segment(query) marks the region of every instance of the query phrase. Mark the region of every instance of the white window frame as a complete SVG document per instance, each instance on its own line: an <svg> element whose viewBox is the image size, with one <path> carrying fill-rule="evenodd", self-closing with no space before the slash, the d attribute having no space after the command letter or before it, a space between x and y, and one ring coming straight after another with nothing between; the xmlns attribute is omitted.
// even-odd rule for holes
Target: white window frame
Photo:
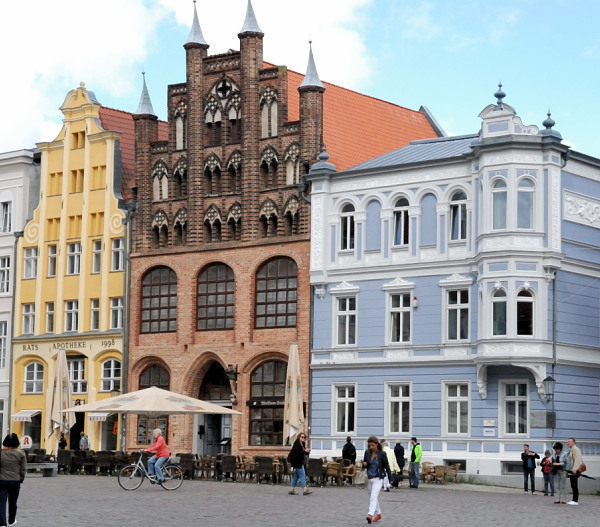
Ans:
<svg viewBox="0 0 600 527"><path fill-rule="evenodd" d="M469 235L469 224L467 204L468 202L468 194L462 189L454 191L450 200L449 215L449 219L448 223L449 227L449 234L448 238L452 244L464 243L467 239ZM455 217L457 222L457 236L454 238L454 222ZM466 196L463 198L457 198L456 196L462 193ZM464 236L462 236L463 226L464 228Z"/></svg>
<svg viewBox="0 0 600 527"><path fill-rule="evenodd" d="M65 300L65 315L64 332L74 332L78 331L79 325L79 315L78 300Z"/></svg>
<svg viewBox="0 0 600 527"><path fill-rule="evenodd" d="M122 362L118 359L112 358L104 361L101 365L101 392L109 392L113 390L121 390L121 382ZM116 374L117 364L118 363L119 375Z"/></svg>
<svg viewBox="0 0 600 527"><path fill-rule="evenodd" d="M12 201L1 202L1 211L2 215L1 220L2 222L0 228L1 228L1 232L6 233L12 232Z"/></svg>
<svg viewBox="0 0 600 527"><path fill-rule="evenodd" d="M48 247L48 277L55 277L57 269L57 245L51 243Z"/></svg>
<svg viewBox="0 0 600 527"><path fill-rule="evenodd" d="M73 242L68 244L67 249L67 275L79 275L81 267L81 242Z"/></svg>
<svg viewBox="0 0 600 527"><path fill-rule="evenodd" d="M123 271L125 262L125 247L123 238L116 238L112 240L112 246L111 271Z"/></svg>
<svg viewBox="0 0 600 527"><path fill-rule="evenodd" d="M35 303L23 303L22 306L22 334L33 334L35 330Z"/></svg>
<svg viewBox="0 0 600 527"><path fill-rule="evenodd" d="M386 436L401 437L411 437L412 433L413 411L413 385L411 381L384 382L384 428ZM408 430L402 430L402 409L398 417L399 430L392 430L392 403L400 403L399 407L402 408L403 403L408 403ZM391 391L393 387L408 387L408 396L404 396L401 389L398 396L392 396Z"/></svg>
<svg viewBox="0 0 600 527"><path fill-rule="evenodd" d="M55 302L46 302L46 333L55 333Z"/></svg>
<svg viewBox="0 0 600 527"><path fill-rule="evenodd" d="M449 343L470 342L471 320L471 291L469 287L456 287L445 289L445 314L446 316L445 341ZM465 309L467 313L467 322L466 337L461 338L461 314ZM456 334L456 338L450 338L451 316L451 312L456 312L456 319L454 322ZM457 299L456 303L451 303L450 296L453 292L456 294ZM467 292L468 297L467 303L462 301L463 292Z"/></svg>
<svg viewBox="0 0 600 527"><path fill-rule="evenodd" d="M337 383L332 385L332 419L331 423L332 429L332 435L337 436L347 436L356 433L357 425L357 408L358 404L357 389L357 383ZM348 409L350 405L353 405L353 426L350 430L349 423L349 419L346 419L344 430L338 430L338 407L342 403L346 409L346 416L350 415ZM346 396L341 398L338 395L338 389L346 389ZM347 395L349 389L353 389L353 396Z"/></svg>
<svg viewBox="0 0 600 527"><path fill-rule="evenodd" d="M24 251L24 279L35 279L37 276L38 247L27 247Z"/></svg>
<svg viewBox="0 0 600 527"><path fill-rule="evenodd" d="M346 252L354 252L356 245L356 221L355 217L356 213L356 206L352 203L347 202L342 204L340 211L340 242L339 246L341 251ZM350 206L354 209L351 211L342 212L345 207Z"/></svg>
<svg viewBox="0 0 600 527"><path fill-rule="evenodd" d="M101 272L102 248L102 240L93 240L92 245L92 274L97 274Z"/></svg>
<svg viewBox="0 0 600 527"><path fill-rule="evenodd" d="M110 329L123 329L123 307L123 297L114 297L110 299Z"/></svg>
<svg viewBox="0 0 600 527"><path fill-rule="evenodd" d="M10 293L10 281L11 261L10 256L2 256L0 259L0 293Z"/></svg>
<svg viewBox="0 0 600 527"><path fill-rule="evenodd" d="M494 287L490 293L490 320L491 324L490 331L491 338L505 338L509 333L509 312L508 291L503 287ZM494 305L504 303L505 308L504 319L505 328L504 329L504 333L495 333ZM499 292L503 292L505 296L501 297L494 296ZM497 300L493 299L497 298Z"/></svg>
<svg viewBox="0 0 600 527"><path fill-rule="evenodd" d="M414 296L414 283L406 281L401 278L397 278L392 281L382 286L382 290L386 293L385 304L386 302L385 329L385 337L386 345L397 346L406 345L412 343L414 317L413 316L413 304L412 300ZM392 312L392 296L398 294L409 294L410 326L410 337L408 341L392 341L393 315L401 308L395 308Z"/></svg>
<svg viewBox="0 0 600 527"><path fill-rule="evenodd" d="M470 436L471 430L471 417L472 413L471 404L471 383L467 380L447 380L442 382L442 405L443 410L442 415L442 436L457 437L465 437ZM457 415L457 431L452 433L449 429L450 423L450 404L456 404L458 408ZM467 431L460 431L460 405L465 402L467 403ZM461 395L458 388L456 397L449 395L449 386L466 386L467 391L467 395Z"/></svg>
<svg viewBox="0 0 600 527"><path fill-rule="evenodd" d="M98 298L93 298L90 302L90 331L98 331L100 324L100 307Z"/></svg>
<svg viewBox="0 0 600 527"><path fill-rule="evenodd" d="M8 339L7 340L8 332L8 322L3 320L4 321L0 321L0 369L6 368L7 349L7 345Z"/></svg>
<svg viewBox="0 0 600 527"><path fill-rule="evenodd" d="M25 365L24 370L24 393L33 394L44 393L44 365L38 361L33 361Z"/></svg>
<svg viewBox="0 0 600 527"><path fill-rule="evenodd" d="M358 303L357 295L350 295L346 296L335 296L335 347L356 347L357 343ZM340 328L343 319L344 335L340 335ZM342 302L346 306L343 310L341 306ZM354 303L354 309L350 306ZM342 337L343 342L339 342ZM353 338L354 342L351 342Z"/></svg>
<svg viewBox="0 0 600 527"><path fill-rule="evenodd" d="M498 402L499 406L498 413L500 417L500 423L499 432L502 437L511 437L520 438L529 437L531 424L530 413L530 400L529 402L530 392L529 381L526 379L507 379L503 380L500 380L498 386ZM510 401L526 401L526 412L527 424L525 432L519 432L511 433L507 431L507 425L508 423L506 411L506 403ZM524 384L527 392L525 396L505 396L505 390L506 386L511 384L519 385ZM518 417L517 415L516 426L518 430Z"/></svg>
<svg viewBox="0 0 600 527"><path fill-rule="evenodd" d="M68 366L72 394L84 394L88 393L88 384L85 378L85 358L81 357L77 357L75 358L68 358L67 362Z"/></svg>
<svg viewBox="0 0 600 527"><path fill-rule="evenodd" d="M536 334L536 297L535 292L530 288L523 287L516 291L515 304L515 326L514 331L517 338L534 338ZM519 303L530 305L531 307L531 333L519 333ZM519 296L523 293L530 295L531 296Z"/></svg>
<svg viewBox="0 0 600 527"><path fill-rule="evenodd" d="M400 196L395 199L393 214L392 239L392 247L401 247L405 248L409 246L411 236L410 227L410 213L409 215L410 202L406 196ZM400 225L401 234L400 239L400 243L396 243L398 240L398 225ZM397 205L400 200L406 200L406 205Z"/></svg>
<svg viewBox="0 0 600 527"><path fill-rule="evenodd" d="M412 308L412 304L411 300L412 296L411 292L403 291L399 291L395 292L388 292L387 296L388 312L388 329L387 336L390 345L395 345L410 344L412 341L412 329L413 323ZM399 325L402 329L406 317L408 317L409 335L407 340L404 340L403 332L401 329L399 340L394 340L393 331L395 327L395 318L399 318ZM393 306L393 299L398 295L401 305L397 306Z"/></svg>
<svg viewBox="0 0 600 527"><path fill-rule="evenodd" d="M532 231L535 226L535 213L536 209L535 205L536 197L536 183L531 174L527 174L517 179L516 186L516 192L517 196L516 203L516 229L520 231ZM520 202L521 194L528 197L529 203L528 226L518 226L525 209ZM524 182L527 182L531 185L527 187L520 185Z"/></svg>
<svg viewBox="0 0 600 527"><path fill-rule="evenodd" d="M509 189L508 180L506 176L502 177L495 177L491 182L491 213L492 211L491 223L492 231L504 231L508 228L509 206ZM494 223L497 214L499 216L503 211L504 220L503 225L499 224L497 227ZM504 193L504 201L496 200L500 195ZM503 183L505 186L496 188L497 183ZM504 210L496 209L502 205L503 209Z"/></svg>

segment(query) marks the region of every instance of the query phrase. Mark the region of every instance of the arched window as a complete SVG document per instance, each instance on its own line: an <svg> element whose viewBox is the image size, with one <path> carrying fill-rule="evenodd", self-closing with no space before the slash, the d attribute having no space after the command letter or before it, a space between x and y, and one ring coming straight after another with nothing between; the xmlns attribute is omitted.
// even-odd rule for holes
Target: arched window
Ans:
<svg viewBox="0 0 600 527"><path fill-rule="evenodd" d="M160 161L155 164L152 170L153 199L155 201L164 200L168 199L168 173L167 168L164 162Z"/></svg>
<svg viewBox="0 0 600 527"><path fill-rule="evenodd" d="M269 160L265 159L262 160L260 167L261 176L264 189L265 188L269 188L276 187L278 182L278 164L277 159L273 157Z"/></svg>
<svg viewBox="0 0 600 527"><path fill-rule="evenodd" d="M535 190L533 182L527 178L519 180L518 187L517 212L517 229L533 229L534 205L534 190Z"/></svg>
<svg viewBox="0 0 600 527"><path fill-rule="evenodd" d="M517 296L517 335L533 335L533 319L534 299L532 293L526 290L521 290Z"/></svg>
<svg viewBox="0 0 600 527"><path fill-rule="evenodd" d="M137 442L140 444L147 444L153 441L152 433L154 429L160 428L164 437L168 437L168 416L165 415L151 418L146 416L141 415L138 419L138 429ZM170 390L170 376L168 371L159 365L151 365L144 370L140 375L139 380L139 389L145 389L154 386L166 390Z"/></svg>
<svg viewBox="0 0 600 527"><path fill-rule="evenodd" d="M285 384L287 369L286 363L279 361L271 361L258 366L251 374L250 385L250 446L267 446L283 444L283 422L285 390ZM269 406L263 406L264 401L269 401Z"/></svg>
<svg viewBox="0 0 600 527"><path fill-rule="evenodd" d="M222 122L221 112L218 108L218 103L213 99L211 99L208 104L208 108L205 114L206 135L205 139L205 143L207 147L217 146L221 145L221 120Z"/></svg>
<svg viewBox="0 0 600 527"><path fill-rule="evenodd" d="M179 246L186 245L187 241L187 211L184 209L180 209L177 213L175 217L174 226L174 245Z"/></svg>
<svg viewBox="0 0 600 527"><path fill-rule="evenodd" d="M393 245L400 246L408 245L409 241L409 234L410 228L408 211L409 201L403 197L396 201L394 208L394 241Z"/></svg>
<svg viewBox="0 0 600 527"><path fill-rule="evenodd" d="M261 138L274 137L278 135L278 119L277 96L276 92L272 88L267 88L263 93L260 100L261 114Z"/></svg>
<svg viewBox="0 0 600 527"><path fill-rule="evenodd" d="M177 330L177 278L175 272L168 267L162 266L148 271L144 276L142 280L141 311L141 333L151 333L174 332Z"/></svg>
<svg viewBox="0 0 600 527"><path fill-rule="evenodd" d="M457 191L452 195L450 206L451 236L451 240L465 240L467 237L467 220L466 203L467 197L465 191Z"/></svg>
<svg viewBox="0 0 600 527"><path fill-rule="evenodd" d="M235 106L230 107L228 116L229 118L229 139L230 143L236 144L241 142L242 129L241 126L241 111Z"/></svg>
<svg viewBox="0 0 600 527"><path fill-rule="evenodd" d="M494 293L492 300L492 317L493 335L506 335L507 325L507 309L506 292L500 289Z"/></svg>
<svg viewBox="0 0 600 527"><path fill-rule="evenodd" d="M220 401L230 401L231 387L230 381L227 378L224 368L217 362L213 362L204 376L200 389L199 397L203 400Z"/></svg>
<svg viewBox="0 0 600 527"><path fill-rule="evenodd" d="M205 267L198 276L197 291L197 331L210 330L233 329L234 325L235 293L235 283L233 270L228 266L222 263L214 263Z"/></svg>
<svg viewBox="0 0 600 527"><path fill-rule="evenodd" d="M175 145L176 150L180 150L184 149L186 145L185 142L185 122L182 116L178 116L175 120L176 136L176 147Z"/></svg>
<svg viewBox="0 0 600 527"><path fill-rule="evenodd" d="M230 158L227 167L227 181L223 190L225 192L233 193L237 193L241 192L241 182L242 172L241 155L239 152L235 152Z"/></svg>
<svg viewBox="0 0 600 527"><path fill-rule="evenodd" d="M499 179L494 182L492 189L493 211L493 230L506 229L507 223L507 186L504 180Z"/></svg>
<svg viewBox="0 0 600 527"><path fill-rule="evenodd" d="M291 258L279 257L268 261L259 268L256 277L256 307L255 328L296 327L297 299L297 265Z"/></svg>
<svg viewBox="0 0 600 527"><path fill-rule="evenodd" d="M44 365L40 362L35 361L28 363L25 367L25 372L24 393L43 393L44 383Z"/></svg>
<svg viewBox="0 0 600 527"><path fill-rule="evenodd" d="M354 206L351 204L345 204L341 210L340 239L340 250L353 250L355 245L355 237Z"/></svg>
<svg viewBox="0 0 600 527"><path fill-rule="evenodd" d="M187 196L187 166L185 162L181 161L175 170L173 175L175 196L177 198L181 198Z"/></svg>
<svg viewBox="0 0 600 527"><path fill-rule="evenodd" d="M113 358L107 360L102 363L101 389L102 392L109 392L113 390L117 390L120 391L121 387L121 361Z"/></svg>
<svg viewBox="0 0 600 527"><path fill-rule="evenodd" d="M300 181L300 149L298 144L294 143L288 149L285 155L286 183L287 186L298 184Z"/></svg>

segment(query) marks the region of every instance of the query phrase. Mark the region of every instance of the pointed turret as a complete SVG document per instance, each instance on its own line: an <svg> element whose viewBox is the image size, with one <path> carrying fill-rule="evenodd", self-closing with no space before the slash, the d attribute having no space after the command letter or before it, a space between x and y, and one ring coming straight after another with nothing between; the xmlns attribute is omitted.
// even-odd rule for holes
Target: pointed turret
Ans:
<svg viewBox="0 0 600 527"><path fill-rule="evenodd" d="M149 115L156 116L153 109L149 94L147 88L145 80L145 72L142 72L143 78L143 87L141 96L137 111L134 113L137 115Z"/></svg>
<svg viewBox="0 0 600 527"><path fill-rule="evenodd" d="M299 88L310 87L315 87L325 89L319 78L315 64L313 56L312 47L312 41L309 41L309 57L307 69L306 74Z"/></svg>
<svg viewBox="0 0 600 527"><path fill-rule="evenodd" d="M205 46L209 46L205 40L202 33L196 8L196 0L194 0L194 13L193 22L188 39L186 44L199 44Z"/></svg>
<svg viewBox="0 0 600 527"><path fill-rule="evenodd" d="M243 27L238 36L247 33L253 33L257 34L264 35L257 22L253 9L252 5L251 0L248 0L247 9L246 15Z"/></svg>

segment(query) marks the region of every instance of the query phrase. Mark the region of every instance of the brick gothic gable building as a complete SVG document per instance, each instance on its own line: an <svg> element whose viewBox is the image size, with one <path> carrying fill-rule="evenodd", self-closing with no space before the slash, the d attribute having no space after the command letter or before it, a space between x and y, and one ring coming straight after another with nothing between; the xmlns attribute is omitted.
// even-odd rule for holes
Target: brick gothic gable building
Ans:
<svg viewBox="0 0 600 527"><path fill-rule="evenodd" d="M310 205L302 181L325 143L344 169L413 140L441 135L425 109L417 112L320 82L311 52L306 76L263 62L263 37L250 3L240 35L240 50L209 57L196 13L186 49L186 83L168 86L169 141L158 141L158 123L145 87L135 119L137 207L132 224L128 390L154 385L238 409L241 416L177 416L154 420L132 416L127 427L127 448L147 443L153 427L165 427L170 451L212 454L230 448L235 453L252 454L282 452L285 375L290 344L297 341L300 356L304 403L308 403L309 383L310 289L309 279Z"/></svg>

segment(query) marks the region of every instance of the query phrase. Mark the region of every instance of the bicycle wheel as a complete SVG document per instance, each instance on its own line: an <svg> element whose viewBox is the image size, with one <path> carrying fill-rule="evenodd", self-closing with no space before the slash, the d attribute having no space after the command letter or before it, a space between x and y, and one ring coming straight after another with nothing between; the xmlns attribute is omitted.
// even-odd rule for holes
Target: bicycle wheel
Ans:
<svg viewBox="0 0 600 527"><path fill-rule="evenodd" d="M164 489L169 490L176 490L182 485L183 481L183 472L180 466L176 465L171 465L162 468L163 475L164 479L161 484Z"/></svg>
<svg viewBox="0 0 600 527"><path fill-rule="evenodd" d="M144 476L142 471L137 465L133 464L125 467L121 470L118 476L118 482L121 487L125 490L135 490L141 486L143 482Z"/></svg>

